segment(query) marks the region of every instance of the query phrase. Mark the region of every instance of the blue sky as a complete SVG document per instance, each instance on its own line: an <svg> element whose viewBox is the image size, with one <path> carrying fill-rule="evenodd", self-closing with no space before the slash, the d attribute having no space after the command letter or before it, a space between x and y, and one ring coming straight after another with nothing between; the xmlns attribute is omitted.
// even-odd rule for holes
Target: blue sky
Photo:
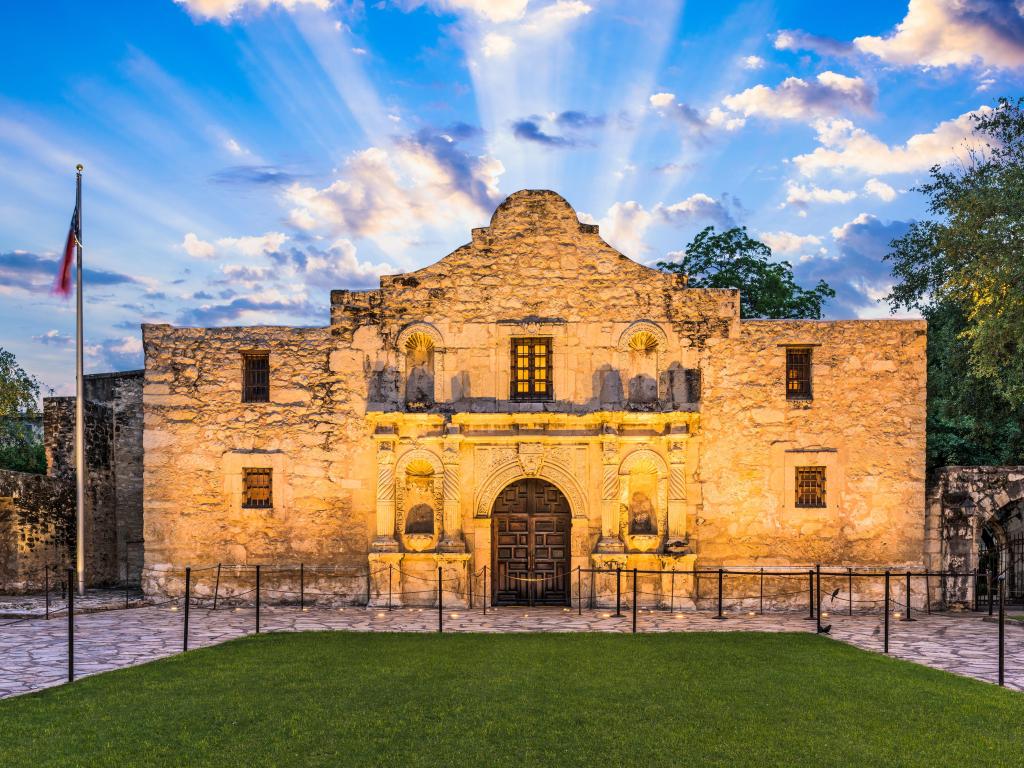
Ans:
<svg viewBox="0 0 1024 768"><path fill-rule="evenodd" d="M554 188L621 251L644 264L673 258L702 226L743 224L794 265L801 282L828 279L839 293L826 311L835 318L887 316L886 244L927 211L914 187L934 164L965 158L971 113L1020 92L1024 66L1024 4L997 0L926 0L846 3L581 0L155 0L4 4L0 20L8 32L0 76L0 344L57 393L73 389L73 303L49 294L73 204L75 163L83 162L87 372L141 367L141 321L188 325L327 324L329 289L374 286L379 275L424 266L463 244L506 195L520 188Z"/></svg>

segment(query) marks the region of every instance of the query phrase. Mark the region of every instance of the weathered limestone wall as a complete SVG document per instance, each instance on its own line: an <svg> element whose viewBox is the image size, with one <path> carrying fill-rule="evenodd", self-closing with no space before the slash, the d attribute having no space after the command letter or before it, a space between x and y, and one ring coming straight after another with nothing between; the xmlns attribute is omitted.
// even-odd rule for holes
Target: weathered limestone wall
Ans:
<svg viewBox="0 0 1024 768"><path fill-rule="evenodd" d="M742 321L736 335L709 340L701 413L701 453L699 470L703 502L695 532L702 563L742 563L921 564L924 552L925 321L873 321ZM813 345L813 401L785 400L785 344ZM796 466L826 466L826 509L795 508L794 471Z"/></svg>
<svg viewBox="0 0 1024 768"><path fill-rule="evenodd" d="M142 441L142 371L92 375L85 376L86 506L86 569L88 586L109 586L124 583L125 579L138 584L142 562L142 509L141 486ZM47 562L60 568L73 565L76 510L74 452L75 397L53 397L44 399L43 434L49 473L45 476L0 472L0 507L6 508L6 543L0 542L0 557L9 564L5 575L0 571L0 590L39 589L42 585L41 568Z"/></svg>
<svg viewBox="0 0 1024 768"><path fill-rule="evenodd" d="M336 344L327 329L270 328L194 329L151 324L143 327L146 358L144 460L146 567L144 586L149 591L180 588L181 566L217 564L334 564L365 568L369 532L372 528L374 475L373 447L365 420L366 378L359 355L331 356ZM242 403L242 351L270 350L270 403ZM242 468L267 467L273 468L273 509L242 509Z"/></svg>
<svg viewBox="0 0 1024 768"><path fill-rule="evenodd" d="M418 593L440 565L461 586L491 559L490 503L505 484L526 476L547 479L564 492L572 509L572 565L657 569L642 589L663 595L673 572L716 563L921 563L923 549L925 324L899 321L804 322L739 320L737 291L689 289L682 279L636 264L610 247L554 192L524 191L511 196L465 246L423 270L382 279L378 291L333 291L330 327L197 329L144 325L146 357L144 486L147 589L178 591L182 566L219 563L314 564L377 570L366 590L378 602L386 587L379 574L401 569L402 589ZM552 339L552 402L510 400L511 338L533 336ZM785 400L785 344L814 345L814 401L796 403ZM270 403L241 403L242 352L270 351ZM792 484L796 465L827 466L828 507L795 509ZM245 466L274 469L273 510L241 508L241 474ZM625 529L637 492L658 521L652 533L634 535ZM435 521L433 533L408 535L401 525L414 503L429 506Z"/></svg>

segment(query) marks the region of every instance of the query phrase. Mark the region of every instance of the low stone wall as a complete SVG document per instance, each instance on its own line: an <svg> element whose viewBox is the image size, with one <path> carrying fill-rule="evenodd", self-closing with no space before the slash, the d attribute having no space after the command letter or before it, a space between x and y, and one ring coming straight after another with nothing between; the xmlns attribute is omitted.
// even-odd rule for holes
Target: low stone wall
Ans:
<svg viewBox="0 0 1024 768"><path fill-rule="evenodd" d="M0 589L11 594L39 590L44 586L44 568L52 566L51 575L67 567L72 544L75 509L74 484L66 479L0 469Z"/></svg>

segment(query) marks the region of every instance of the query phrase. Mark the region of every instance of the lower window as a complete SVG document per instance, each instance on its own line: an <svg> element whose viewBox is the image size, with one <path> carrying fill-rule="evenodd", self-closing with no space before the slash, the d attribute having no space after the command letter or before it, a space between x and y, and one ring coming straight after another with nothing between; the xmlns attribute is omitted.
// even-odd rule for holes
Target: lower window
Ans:
<svg viewBox="0 0 1024 768"><path fill-rule="evenodd" d="M795 507L826 507L826 483L825 466L813 466L811 467L797 467L795 481Z"/></svg>
<svg viewBox="0 0 1024 768"><path fill-rule="evenodd" d="M268 468L243 468L243 501L242 506L246 508L272 508L272 470Z"/></svg>

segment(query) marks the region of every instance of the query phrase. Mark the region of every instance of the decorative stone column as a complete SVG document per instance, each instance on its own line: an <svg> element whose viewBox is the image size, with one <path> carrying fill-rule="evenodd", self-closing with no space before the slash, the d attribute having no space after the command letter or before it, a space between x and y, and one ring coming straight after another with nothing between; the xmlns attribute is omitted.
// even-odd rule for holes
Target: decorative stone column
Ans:
<svg viewBox="0 0 1024 768"><path fill-rule="evenodd" d="M619 514L619 455L616 429L607 424L602 426L602 437L601 441L602 455L601 523L601 537L597 546L597 553L620 553L626 550L620 535L618 522Z"/></svg>
<svg viewBox="0 0 1024 768"><path fill-rule="evenodd" d="M374 434L377 445L376 531L376 536L371 547L374 552L398 552L399 544L395 537L395 456L396 436L392 433Z"/></svg>
<svg viewBox="0 0 1024 768"><path fill-rule="evenodd" d="M668 487L668 544L687 542L688 538L686 511L686 482L685 477L686 463L686 426L672 425L668 445L669 470Z"/></svg>
<svg viewBox="0 0 1024 768"><path fill-rule="evenodd" d="M448 553L461 553L467 551L461 528L461 482L459 449L462 438L456 425L449 425L443 443L442 455L443 475L443 533L438 545L438 551Z"/></svg>

